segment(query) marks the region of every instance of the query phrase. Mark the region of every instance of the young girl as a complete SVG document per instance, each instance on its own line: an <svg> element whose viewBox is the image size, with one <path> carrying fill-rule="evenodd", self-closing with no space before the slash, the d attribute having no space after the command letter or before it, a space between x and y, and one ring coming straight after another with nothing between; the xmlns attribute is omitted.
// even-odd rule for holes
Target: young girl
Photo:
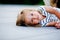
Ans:
<svg viewBox="0 0 60 40"><path fill-rule="evenodd" d="M17 18L16 25L18 26L32 26L36 27L40 26L38 27L45 26L55 26L56 28L60 28L60 9L58 8L47 6L40 6L42 7L38 7L40 8L36 10L34 9L26 9L22 10L20 14L19 13Z"/></svg>

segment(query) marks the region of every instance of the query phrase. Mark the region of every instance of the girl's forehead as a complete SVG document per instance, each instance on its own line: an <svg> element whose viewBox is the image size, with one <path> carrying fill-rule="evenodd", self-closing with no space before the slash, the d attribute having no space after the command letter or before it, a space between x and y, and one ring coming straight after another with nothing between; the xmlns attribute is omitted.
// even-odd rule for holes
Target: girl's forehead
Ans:
<svg viewBox="0 0 60 40"><path fill-rule="evenodd" d="M29 11L25 11L22 13L26 14L35 13L39 11L31 11L27 10Z"/></svg>
<svg viewBox="0 0 60 40"><path fill-rule="evenodd" d="M27 12L36 11L38 10L30 9L24 9L23 12Z"/></svg>
<svg viewBox="0 0 60 40"><path fill-rule="evenodd" d="M24 13L23 11L24 15L30 14L32 12L30 11L24 11Z"/></svg>

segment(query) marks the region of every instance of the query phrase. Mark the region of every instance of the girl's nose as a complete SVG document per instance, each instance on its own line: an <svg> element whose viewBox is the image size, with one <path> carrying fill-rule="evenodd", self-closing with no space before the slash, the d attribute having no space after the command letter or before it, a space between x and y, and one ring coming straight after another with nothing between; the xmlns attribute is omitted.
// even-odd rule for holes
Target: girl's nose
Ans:
<svg viewBox="0 0 60 40"><path fill-rule="evenodd" d="M33 16L32 20L33 19L38 19L38 17L37 16Z"/></svg>
<svg viewBox="0 0 60 40"><path fill-rule="evenodd" d="M38 16L33 16L33 19L36 19L37 17Z"/></svg>

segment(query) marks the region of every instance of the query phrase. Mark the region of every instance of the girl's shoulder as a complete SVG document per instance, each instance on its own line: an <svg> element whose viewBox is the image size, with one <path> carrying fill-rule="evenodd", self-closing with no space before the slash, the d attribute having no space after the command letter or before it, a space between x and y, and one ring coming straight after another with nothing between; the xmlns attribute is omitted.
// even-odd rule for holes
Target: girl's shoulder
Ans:
<svg viewBox="0 0 60 40"><path fill-rule="evenodd" d="M44 7L45 6L39 6L37 10L41 12L41 14L46 16L47 13Z"/></svg>

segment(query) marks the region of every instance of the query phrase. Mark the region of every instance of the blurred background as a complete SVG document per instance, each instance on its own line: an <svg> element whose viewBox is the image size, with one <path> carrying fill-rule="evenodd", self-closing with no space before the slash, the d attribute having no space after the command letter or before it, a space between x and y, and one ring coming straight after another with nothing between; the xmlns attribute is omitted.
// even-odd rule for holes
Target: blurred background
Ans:
<svg viewBox="0 0 60 40"><path fill-rule="evenodd" d="M0 0L0 4L13 4L26 5L44 5L56 7L60 8L60 0Z"/></svg>
<svg viewBox="0 0 60 40"><path fill-rule="evenodd" d="M0 0L0 4L21 4L24 5L22 4L27 5L44 5L44 4L43 0Z"/></svg>

